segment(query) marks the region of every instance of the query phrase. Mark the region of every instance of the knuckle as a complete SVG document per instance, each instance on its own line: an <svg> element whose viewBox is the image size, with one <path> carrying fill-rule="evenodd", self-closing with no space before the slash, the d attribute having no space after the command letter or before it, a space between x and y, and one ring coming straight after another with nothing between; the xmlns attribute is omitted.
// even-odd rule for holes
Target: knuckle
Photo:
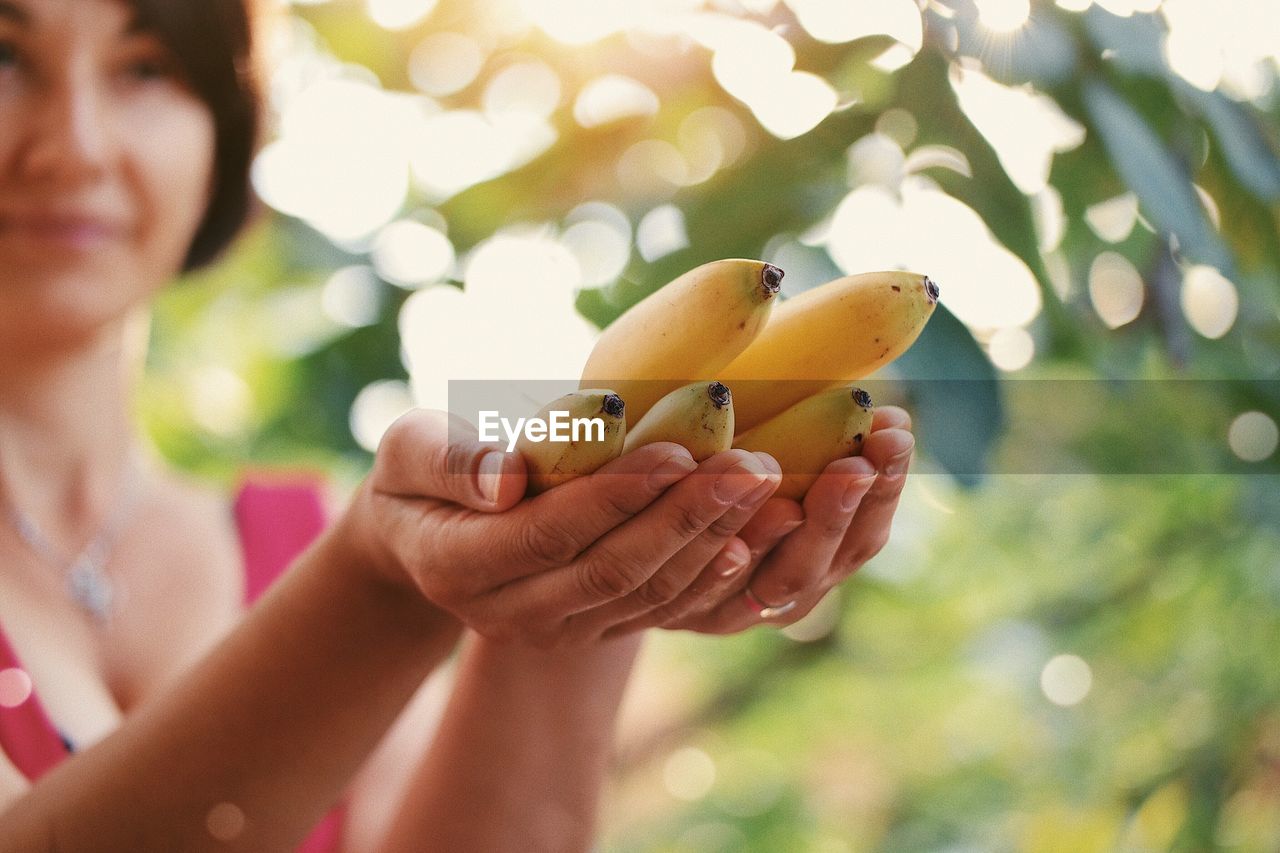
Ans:
<svg viewBox="0 0 1280 853"><path fill-rule="evenodd" d="M583 592L591 599L615 599L624 597L634 591L638 586L633 572L628 570L627 565L606 553L601 558L584 563L578 575L578 580Z"/></svg>
<svg viewBox="0 0 1280 853"><path fill-rule="evenodd" d="M875 556L881 552L887 546L889 539L889 533L885 530L879 530L869 536L865 551L865 560Z"/></svg>
<svg viewBox="0 0 1280 853"><path fill-rule="evenodd" d="M740 513L730 512L718 517L707 526L707 531L714 537L718 539L726 539L735 534L741 529L746 521L740 517Z"/></svg>
<svg viewBox="0 0 1280 853"><path fill-rule="evenodd" d="M821 523L820 529L824 537L834 539L842 538L848 530L850 523L850 518L836 513L825 518Z"/></svg>
<svg viewBox="0 0 1280 853"><path fill-rule="evenodd" d="M518 530L517 552L527 561L539 567L553 567L563 565L573 560L578 554L580 550L577 543L567 529L561 524L548 518L539 518L521 526Z"/></svg>
<svg viewBox="0 0 1280 853"><path fill-rule="evenodd" d="M707 528L708 522L696 507L678 504L672 509L670 525L670 529L682 539L691 539L699 534Z"/></svg>
<svg viewBox="0 0 1280 853"><path fill-rule="evenodd" d="M660 573L638 587L635 594L642 603L651 608L661 607L673 601L684 590L676 583L667 579Z"/></svg>

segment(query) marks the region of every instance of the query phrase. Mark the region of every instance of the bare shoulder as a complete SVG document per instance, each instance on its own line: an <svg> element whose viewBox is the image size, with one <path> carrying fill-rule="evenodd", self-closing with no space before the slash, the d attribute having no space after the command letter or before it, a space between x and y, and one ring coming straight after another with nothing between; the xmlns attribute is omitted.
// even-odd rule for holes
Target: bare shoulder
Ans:
<svg viewBox="0 0 1280 853"><path fill-rule="evenodd" d="M9 760L3 751L0 751L0 813L3 813L8 806L15 801L29 788L30 784L22 774Z"/></svg>
<svg viewBox="0 0 1280 853"><path fill-rule="evenodd" d="M127 537L121 541L117 563L124 589L113 638L113 667L120 693L139 699L153 687L182 672L230 631L243 615L244 585L243 560L229 492L178 473L166 472L156 476Z"/></svg>

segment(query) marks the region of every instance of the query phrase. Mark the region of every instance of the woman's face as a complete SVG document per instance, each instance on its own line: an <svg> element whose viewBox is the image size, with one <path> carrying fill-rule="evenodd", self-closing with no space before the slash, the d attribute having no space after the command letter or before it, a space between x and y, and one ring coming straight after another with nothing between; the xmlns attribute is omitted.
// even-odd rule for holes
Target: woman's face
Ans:
<svg viewBox="0 0 1280 853"><path fill-rule="evenodd" d="M210 109L183 84L173 57L157 37L134 27L132 7L116 0L0 0L0 350L8 349L5 340L29 347L67 345L86 339L153 294L179 271L210 196L214 154L214 123Z"/></svg>

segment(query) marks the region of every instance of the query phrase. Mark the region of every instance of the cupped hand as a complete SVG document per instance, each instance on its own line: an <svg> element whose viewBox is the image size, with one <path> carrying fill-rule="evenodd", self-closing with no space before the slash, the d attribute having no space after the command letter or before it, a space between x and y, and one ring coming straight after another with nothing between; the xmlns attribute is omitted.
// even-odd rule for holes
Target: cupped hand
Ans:
<svg viewBox="0 0 1280 853"><path fill-rule="evenodd" d="M523 501L527 480L522 459L476 441L474 427L441 411L413 410L394 423L381 442L371 474L359 488L350 508L362 554L384 579L407 585L481 634L497 640L526 642L544 648L592 641L615 626L676 600L777 489L781 474L770 456L737 450L720 453L698 466L683 447L669 443L651 444L617 458L598 471Z"/></svg>
<svg viewBox="0 0 1280 853"><path fill-rule="evenodd" d="M678 598L605 632L608 637L650 627L659 627L719 634L734 633L764 622L779 625L791 624L806 615L828 591L851 575L885 547L903 488L914 445L910 415L899 407L878 408L861 456L832 461L804 497L803 504L781 498L768 500ZM725 576L721 570L729 561L745 561L745 570Z"/></svg>

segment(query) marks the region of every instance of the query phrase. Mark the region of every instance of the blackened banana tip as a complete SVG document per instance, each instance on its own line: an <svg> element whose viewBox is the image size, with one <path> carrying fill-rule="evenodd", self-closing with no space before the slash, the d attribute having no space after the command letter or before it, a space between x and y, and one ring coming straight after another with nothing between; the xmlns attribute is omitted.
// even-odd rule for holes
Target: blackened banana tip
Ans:
<svg viewBox="0 0 1280 853"><path fill-rule="evenodd" d="M865 409L871 408L873 404L872 399L868 392L860 388L854 388L852 394L852 398L857 405Z"/></svg>
<svg viewBox="0 0 1280 853"><path fill-rule="evenodd" d="M607 394L603 400L602 407L606 414L614 418L621 418L625 410L625 404L622 398L616 394Z"/></svg>
<svg viewBox="0 0 1280 853"><path fill-rule="evenodd" d="M710 383L707 387L707 392L714 405L718 408L723 408L729 404L732 397L730 389L725 385L717 381Z"/></svg>
<svg viewBox="0 0 1280 853"><path fill-rule="evenodd" d="M780 291L780 286L785 274L782 269L770 264L766 263L762 271L762 283L768 297L775 295Z"/></svg>
<svg viewBox="0 0 1280 853"><path fill-rule="evenodd" d="M940 290L937 284L929 277L925 276L923 282L924 288L930 304L936 304L940 295Z"/></svg>

